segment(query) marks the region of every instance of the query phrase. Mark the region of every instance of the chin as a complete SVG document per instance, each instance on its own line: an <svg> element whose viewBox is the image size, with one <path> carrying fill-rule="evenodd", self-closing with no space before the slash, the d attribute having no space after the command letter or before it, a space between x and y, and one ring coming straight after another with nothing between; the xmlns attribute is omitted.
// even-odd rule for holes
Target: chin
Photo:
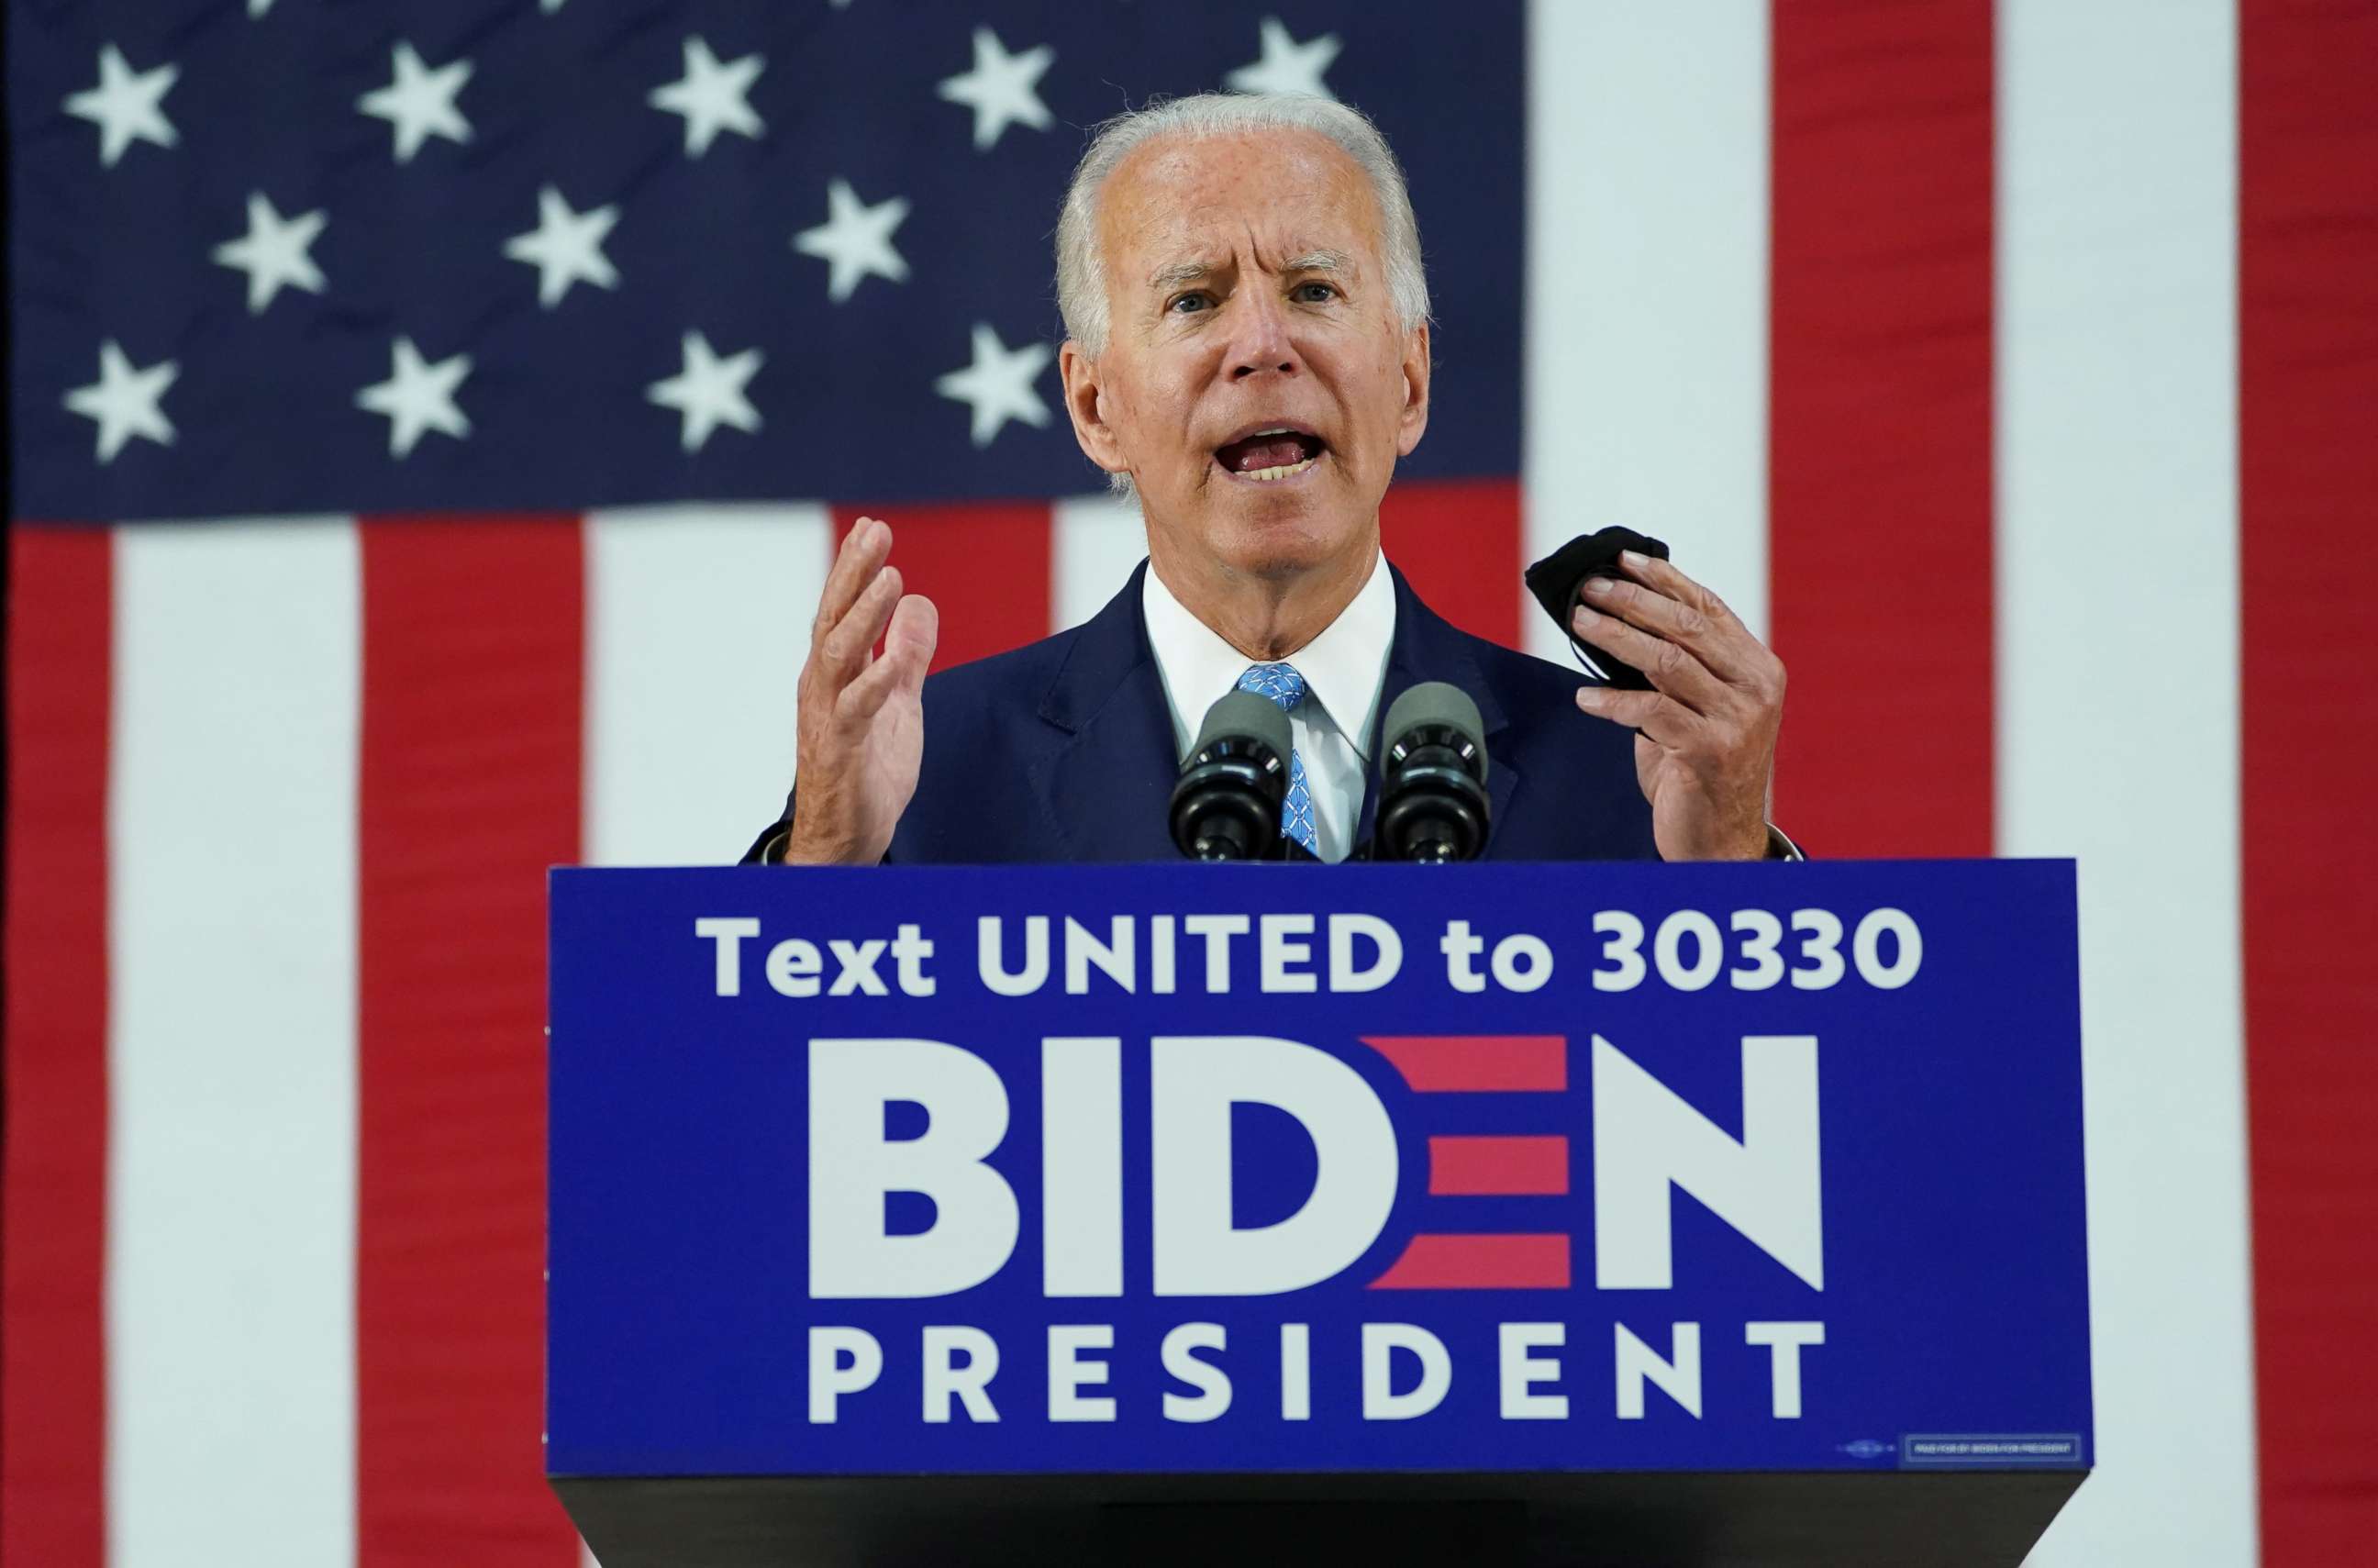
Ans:
<svg viewBox="0 0 2378 1568"><path fill-rule="evenodd" d="M1224 558L1234 569L1255 576L1276 578L1293 576L1327 565L1341 556L1355 541L1358 531L1338 519L1313 516L1309 509L1301 508L1276 515L1258 514L1232 519L1225 525Z"/></svg>
<svg viewBox="0 0 2378 1568"><path fill-rule="evenodd" d="M1229 483L1213 475L1184 489L1176 507L1142 501L1150 516L1168 515L1175 521L1169 530L1179 542L1233 573L1274 582L1326 568L1362 545L1377 513L1375 497L1366 508L1358 497L1348 496L1345 486L1284 485L1277 489Z"/></svg>

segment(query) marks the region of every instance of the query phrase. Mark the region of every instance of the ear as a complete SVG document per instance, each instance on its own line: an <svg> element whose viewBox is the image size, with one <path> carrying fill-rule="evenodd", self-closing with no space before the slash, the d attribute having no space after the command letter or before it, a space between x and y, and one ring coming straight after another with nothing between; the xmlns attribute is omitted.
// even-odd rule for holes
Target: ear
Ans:
<svg viewBox="0 0 2378 1568"><path fill-rule="evenodd" d="M1430 324L1423 320L1406 335L1401 365L1404 396L1399 420L1398 449L1399 456L1407 456L1417 447L1427 424L1432 366Z"/></svg>
<svg viewBox="0 0 2378 1568"><path fill-rule="evenodd" d="M1083 353L1077 342L1069 338L1060 349L1059 365L1067 410L1080 448L1094 464L1110 473L1125 472L1131 466L1106 416L1106 398L1097 365Z"/></svg>

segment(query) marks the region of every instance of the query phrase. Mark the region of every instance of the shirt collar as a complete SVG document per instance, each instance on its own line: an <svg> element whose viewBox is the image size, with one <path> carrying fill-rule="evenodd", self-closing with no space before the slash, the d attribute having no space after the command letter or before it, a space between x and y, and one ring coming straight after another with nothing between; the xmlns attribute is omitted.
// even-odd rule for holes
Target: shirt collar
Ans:
<svg viewBox="0 0 2378 1568"><path fill-rule="evenodd" d="M1396 600L1391 578L1375 552L1370 574L1351 602L1321 633L1280 662L1291 663L1306 681L1307 701L1317 701L1359 756L1368 761L1368 742L1395 630ZM1186 755L1207 708L1234 687L1251 661L1195 616L1161 582L1152 565L1143 573L1143 614L1171 710L1178 754Z"/></svg>

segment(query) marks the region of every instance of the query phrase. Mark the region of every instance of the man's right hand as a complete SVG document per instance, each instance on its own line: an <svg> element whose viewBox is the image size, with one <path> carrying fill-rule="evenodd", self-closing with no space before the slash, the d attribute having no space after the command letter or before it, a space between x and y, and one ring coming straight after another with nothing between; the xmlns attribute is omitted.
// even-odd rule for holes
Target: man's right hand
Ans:
<svg viewBox="0 0 2378 1568"><path fill-rule="evenodd" d="M783 859L790 864L874 864L882 859L919 781L922 739L921 687L937 642L938 616L931 600L903 592L900 573L887 563L893 541L888 524L862 516L843 541L824 586L798 688L798 753L794 818ZM885 645L881 657L871 652L879 639Z"/></svg>

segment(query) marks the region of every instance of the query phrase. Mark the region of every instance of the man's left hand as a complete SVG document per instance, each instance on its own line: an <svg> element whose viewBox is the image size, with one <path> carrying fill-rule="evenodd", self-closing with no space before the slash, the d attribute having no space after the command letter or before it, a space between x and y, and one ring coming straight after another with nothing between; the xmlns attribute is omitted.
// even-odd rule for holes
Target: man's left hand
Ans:
<svg viewBox="0 0 2378 1568"><path fill-rule="evenodd" d="M1593 578L1572 622L1579 638L1641 670L1654 689L1636 692L1588 686L1576 694L1585 713L1635 729L1639 785L1651 806L1656 847L1663 860L1761 859L1768 853L1767 804L1785 684L1784 666L1712 592L1665 561L1627 550L1620 558L1628 580Z"/></svg>

